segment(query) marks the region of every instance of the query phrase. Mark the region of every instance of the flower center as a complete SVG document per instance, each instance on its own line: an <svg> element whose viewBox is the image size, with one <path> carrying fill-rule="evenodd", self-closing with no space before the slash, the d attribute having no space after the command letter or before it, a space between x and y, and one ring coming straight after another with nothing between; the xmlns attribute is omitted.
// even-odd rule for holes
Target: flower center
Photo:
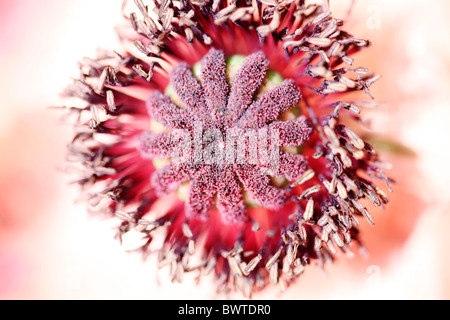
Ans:
<svg viewBox="0 0 450 320"><path fill-rule="evenodd" d="M180 198L187 203L187 213L196 216L207 216L215 198L217 207L228 221L236 221L243 217L246 206L262 205L271 208L283 206L289 193L289 188L285 188L286 181L299 177L305 169L306 162L297 149L310 137L311 128L304 117L299 116L297 104L302 95L292 80L284 80L279 73L269 69L269 62L261 51L246 57L237 55L226 59L223 52L212 49L205 57L191 68L184 62L175 66L170 74L170 83L164 93L155 92L147 99L147 107L152 120L151 131L142 136L140 150L144 157L150 158L159 170L151 177L156 190L165 192L176 190Z"/></svg>

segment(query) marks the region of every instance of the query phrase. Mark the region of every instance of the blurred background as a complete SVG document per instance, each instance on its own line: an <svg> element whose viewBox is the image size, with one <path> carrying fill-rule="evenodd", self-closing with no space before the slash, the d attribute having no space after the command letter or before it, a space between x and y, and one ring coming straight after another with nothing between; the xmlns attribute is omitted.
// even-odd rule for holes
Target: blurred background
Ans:
<svg viewBox="0 0 450 320"><path fill-rule="evenodd" d="M77 62L85 56L94 56L97 48L119 49L113 28L121 19L121 0L64 0L20 0L12 1L0 0L0 184L0 299L204 299L225 298L215 294L214 286L206 278L197 285L188 275L182 284L169 283L167 269L156 272L154 260L143 261L139 254L129 253L126 238L123 247L114 238L116 221L89 216L84 205L75 202L79 194L78 188L69 183L74 178L62 173L67 142L72 138L72 128L60 121L61 113L47 107L66 105L59 95L72 77L77 77ZM300 279L282 294L275 287L254 295L254 299L450 299L450 258L448 250L450 218L449 120L450 112L450 44L448 40L450 5L449 1L401 0L356 0L349 15L350 1L331 1L334 15L340 18L349 17L345 29L359 37L370 39L374 46L355 57L357 66L364 66L383 76L370 90L380 104L378 110L365 113L378 136L404 147L389 148L387 144L379 143L381 155L395 166L388 174L398 181L386 210L373 211L374 228L362 221L362 236L369 254L356 254L354 258L338 257L335 264L326 266L324 270L311 266Z"/></svg>

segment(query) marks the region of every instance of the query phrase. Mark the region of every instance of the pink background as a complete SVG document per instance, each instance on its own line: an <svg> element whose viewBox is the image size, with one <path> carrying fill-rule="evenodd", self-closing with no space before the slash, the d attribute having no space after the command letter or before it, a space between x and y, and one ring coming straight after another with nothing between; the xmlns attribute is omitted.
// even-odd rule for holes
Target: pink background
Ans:
<svg viewBox="0 0 450 320"><path fill-rule="evenodd" d="M58 95L77 73L76 62L84 56L94 56L96 48L119 49L113 28L120 20L121 1L53 0L0 0L0 173L0 299L211 299L218 298L208 278L195 287L191 276L187 276L182 284L170 284L167 270L155 271L154 260L143 261L139 255L127 253L137 244L131 233L122 246L114 239L116 221L89 216L83 203L77 205L78 188L68 184L74 177L63 174L65 147L71 136L71 128L59 120L60 113L46 107L67 104ZM398 182L387 210L374 212L375 228L362 221L362 232L370 255L364 259L359 253L351 260L339 255L337 263L326 266L325 271L311 265L297 283L281 294L274 288L255 294L254 298L309 299L367 299L450 299L450 292L449 217L450 171L448 166L450 135L448 121L450 114L450 47L448 40L450 6L447 1L401 0L358 0L345 29L360 37L372 39L374 45L356 58L356 65L368 67L384 77L373 87L372 92L381 104L378 111L367 113L375 131L414 150L418 154L414 157L384 156L396 166L390 173ZM344 18L350 1L335 1L334 15Z"/></svg>

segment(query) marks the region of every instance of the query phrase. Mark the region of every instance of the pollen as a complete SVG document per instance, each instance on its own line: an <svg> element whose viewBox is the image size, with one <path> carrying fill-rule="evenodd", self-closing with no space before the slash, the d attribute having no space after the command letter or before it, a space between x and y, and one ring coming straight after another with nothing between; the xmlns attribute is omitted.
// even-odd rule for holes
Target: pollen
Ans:
<svg viewBox="0 0 450 320"><path fill-rule="evenodd" d="M201 130L202 137L208 131L216 130L222 138L217 143L216 153L227 148L226 141L230 142L233 132L256 134L255 148L264 152L264 146L275 143L274 139L268 141L261 138L261 132L275 131L279 133L279 142L281 146L300 146L312 135L312 129L305 117L299 117L294 120L282 121L277 120L281 113L295 106L301 98L301 93L292 80L286 80L280 85L264 93L255 102L254 97L266 77L270 64L262 52L252 54L245 58L237 71L231 84L228 83L226 58L223 52L213 48L201 59L200 80L197 79L189 66L182 62L175 66L170 74L170 83L182 106L177 105L161 92L156 91L148 97L146 104L149 115L156 121L170 129L186 129L186 139L195 140L195 126ZM273 163L249 161L250 143L244 143L244 148L234 150L242 163L236 161L225 163L223 158L211 164L204 159L193 162L194 152L190 145L184 149L185 155L192 157L183 163L171 162L154 173L151 178L152 184L161 196L176 189L185 182L190 182L186 211L191 218L207 219L212 206L217 207L226 223L234 223L246 220L246 205L243 194L248 193L259 205L274 209L282 207L291 190L273 185L269 176L265 173ZM154 133L149 131L142 134L139 150L144 158L170 158L177 146L171 134L166 132ZM276 170L269 171L275 176L283 176L290 180L300 177L307 168L307 163L302 155L290 154L281 150L271 156L279 161ZM201 141L201 148L205 147L205 143Z"/></svg>

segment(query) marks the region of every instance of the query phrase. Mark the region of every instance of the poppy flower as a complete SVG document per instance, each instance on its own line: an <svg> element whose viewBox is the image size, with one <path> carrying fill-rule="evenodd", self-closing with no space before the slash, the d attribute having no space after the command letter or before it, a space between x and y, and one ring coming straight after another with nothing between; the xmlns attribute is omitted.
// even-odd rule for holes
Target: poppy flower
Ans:
<svg viewBox="0 0 450 320"><path fill-rule="evenodd" d="M200 276L213 271L220 290L239 290L247 296L271 283L285 287L295 281L312 261L323 263L333 260L338 251L351 254L355 247L361 246L359 227L361 218L374 223L368 208L383 206L389 201L380 184L390 189L391 180L382 170L386 166L371 145L357 134L366 121L362 117L363 109L375 106L369 87L380 77L355 63L353 55L370 45L370 41L358 38L343 30L344 21L333 17L327 4L309 4L302 0L203 1L153 1L148 6L136 0L136 12L124 13L129 25L117 29L122 45L118 50L104 52L95 59L84 59L80 66L80 76L64 94L84 100L84 106L70 108L70 113L75 115L75 135L69 146L68 160L82 172L77 182L83 187L85 198L94 210L122 218L118 233L119 238L131 230L141 232L144 243L140 249L145 255L157 251L161 266L170 264L172 280L181 282L184 272L196 272Z"/></svg>

